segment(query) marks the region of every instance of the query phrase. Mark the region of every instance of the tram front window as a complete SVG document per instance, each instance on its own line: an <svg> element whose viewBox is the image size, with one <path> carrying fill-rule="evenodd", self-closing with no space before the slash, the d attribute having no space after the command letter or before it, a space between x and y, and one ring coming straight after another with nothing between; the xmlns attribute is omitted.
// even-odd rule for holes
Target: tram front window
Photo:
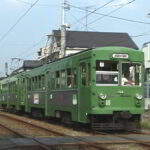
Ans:
<svg viewBox="0 0 150 150"><path fill-rule="evenodd" d="M141 70L142 72L141 68L141 64L133 63L122 63L122 69L121 84L123 86L128 86L126 85L133 86L141 86Z"/></svg>
<svg viewBox="0 0 150 150"><path fill-rule="evenodd" d="M101 61L97 60L96 63L96 84L97 86L102 85L118 85L118 62L116 61Z"/></svg>

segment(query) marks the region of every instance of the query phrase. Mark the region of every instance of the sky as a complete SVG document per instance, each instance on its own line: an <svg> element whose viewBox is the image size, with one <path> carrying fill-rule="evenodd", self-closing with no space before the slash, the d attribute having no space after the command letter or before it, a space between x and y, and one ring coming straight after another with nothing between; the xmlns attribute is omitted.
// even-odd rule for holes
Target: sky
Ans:
<svg viewBox="0 0 150 150"><path fill-rule="evenodd" d="M61 24L61 8L62 0L40 0L33 6L36 0L0 0L0 49L1 53L0 58L0 76L3 76L5 72L4 65L5 67L5 62L8 62L10 72L21 64L23 60L37 59L37 51L42 47L46 46L47 39L47 35L51 34L53 29L59 29ZM140 49L142 48L143 43L150 41L150 19L147 15L150 11L150 0L66 0L70 7L70 9L65 12L65 22L70 26L70 30L75 30L82 31L89 30L87 31L108 32L125 32L129 34ZM106 14L112 16L118 17L141 22L141 23L126 21L118 19L105 16L106 17L100 18L103 16L99 14ZM85 16L88 11L93 11L98 10L91 14L87 17L87 21L88 27L85 26L86 22ZM13 58L19 58L19 61ZM24 14L28 11L28 12L25 16Z"/></svg>

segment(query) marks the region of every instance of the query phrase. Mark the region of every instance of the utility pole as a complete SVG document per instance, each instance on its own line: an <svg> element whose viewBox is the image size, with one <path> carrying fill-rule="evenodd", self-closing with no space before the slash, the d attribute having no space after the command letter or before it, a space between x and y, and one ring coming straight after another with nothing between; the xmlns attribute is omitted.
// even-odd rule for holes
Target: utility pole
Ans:
<svg viewBox="0 0 150 150"><path fill-rule="evenodd" d="M66 25L61 25L61 58L65 57L66 53L65 55L66 51L65 53L66 49Z"/></svg>
<svg viewBox="0 0 150 150"><path fill-rule="evenodd" d="M60 56L61 58L65 57L66 53L65 50L66 52L66 29L67 27L65 19L66 15L65 17L65 11L70 9L68 5L67 4L66 0L62 0L62 11L61 15L62 13L61 20L61 49Z"/></svg>

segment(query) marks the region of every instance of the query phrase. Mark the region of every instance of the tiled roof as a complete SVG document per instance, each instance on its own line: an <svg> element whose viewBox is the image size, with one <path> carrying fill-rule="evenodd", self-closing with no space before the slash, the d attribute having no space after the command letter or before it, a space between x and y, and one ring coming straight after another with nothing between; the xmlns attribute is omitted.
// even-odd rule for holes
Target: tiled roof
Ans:
<svg viewBox="0 0 150 150"><path fill-rule="evenodd" d="M72 48L76 47L81 48L88 48L97 47L114 46L119 46L131 48L138 49L137 45L134 42L131 38L127 33L107 32L95 32L77 31L66 31L66 47ZM61 38L60 32L61 34L60 30L53 30L54 38L55 36L58 46L60 46L60 36Z"/></svg>

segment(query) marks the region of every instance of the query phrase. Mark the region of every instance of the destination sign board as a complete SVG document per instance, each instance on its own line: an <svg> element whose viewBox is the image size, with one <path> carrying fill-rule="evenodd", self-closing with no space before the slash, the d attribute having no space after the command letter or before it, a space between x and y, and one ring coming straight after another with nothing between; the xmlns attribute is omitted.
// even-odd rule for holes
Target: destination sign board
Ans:
<svg viewBox="0 0 150 150"><path fill-rule="evenodd" d="M115 58L128 59L129 57L129 55L127 54L112 54L112 57Z"/></svg>

